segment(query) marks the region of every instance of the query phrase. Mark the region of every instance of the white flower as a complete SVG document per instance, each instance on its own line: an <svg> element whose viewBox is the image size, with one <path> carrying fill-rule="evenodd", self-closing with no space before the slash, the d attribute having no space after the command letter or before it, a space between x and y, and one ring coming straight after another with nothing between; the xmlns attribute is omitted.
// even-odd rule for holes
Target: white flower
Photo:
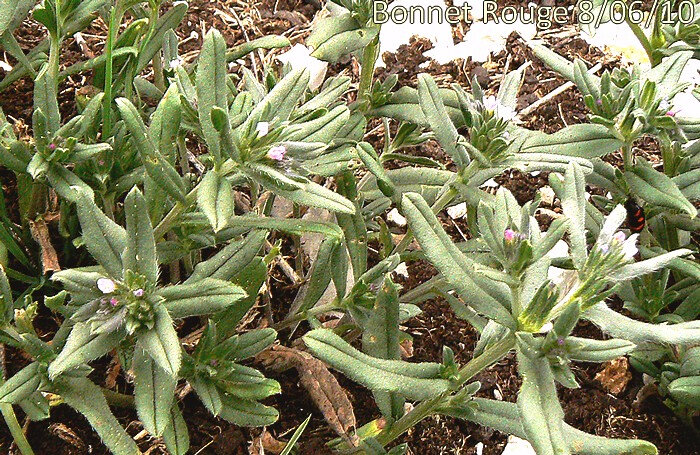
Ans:
<svg viewBox="0 0 700 455"><path fill-rule="evenodd" d="M407 266L405 262L402 262L395 268L394 273L398 276L406 278L410 277L409 276Z"/></svg>
<svg viewBox="0 0 700 455"><path fill-rule="evenodd" d="M650 63L646 52L632 31L629 26L605 22L595 29L595 35L591 36L585 31L581 31L581 37L589 44L614 55L621 56L624 63L635 63L650 69ZM649 36L649 30L643 28L645 35Z"/></svg>
<svg viewBox="0 0 700 455"><path fill-rule="evenodd" d="M597 242L598 245L609 245L613 239L613 235L615 234L626 218L627 214L624 206L619 204L615 208L605 219L603 226L600 231Z"/></svg>
<svg viewBox="0 0 700 455"><path fill-rule="evenodd" d="M692 87L675 95L672 101L673 109L674 114L684 117L700 117L700 101L692 94Z"/></svg>
<svg viewBox="0 0 700 455"><path fill-rule="evenodd" d="M528 441L524 440L512 435L510 435L502 455L536 455L536 453L531 445Z"/></svg>
<svg viewBox="0 0 700 455"><path fill-rule="evenodd" d="M392 222L398 226L402 227L406 225L408 223L407 222L406 218L401 215L396 208L393 208L387 215L387 220Z"/></svg>
<svg viewBox="0 0 700 455"><path fill-rule="evenodd" d="M318 89L324 81L328 65L328 63L315 58L310 55L312 50L301 44L295 44L290 50L278 56L277 59L284 64L289 64L293 70L300 68L304 68L308 69L310 76L308 87L312 90Z"/></svg>
<svg viewBox="0 0 700 455"><path fill-rule="evenodd" d="M512 24L489 22L488 24L481 22L475 22L470 25L469 31L465 34L462 42L452 47L450 56L444 51L439 55L443 61L446 59L453 60L457 58L465 59L470 56L474 62L484 62L488 60L490 55L500 52L506 47L507 39L511 33L516 32L525 40L531 40L536 34L536 26L533 24L525 24L521 22L516 22ZM425 55L436 59L438 62L443 63L437 57L430 54L431 51Z"/></svg>
<svg viewBox="0 0 700 455"><path fill-rule="evenodd" d="M467 206L465 202L447 208L447 212L449 217L456 220L464 217L467 213Z"/></svg>
<svg viewBox="0 0 700 455"><path fill-rule="evenodd" d="M622 250L626 260L632 260L638 252L637 241L640 234L633 234L625 240L622 246Z"/></svg>
<svg viewBox="0 0 700 455"><path fill-rule="evenodd" d="M513 119L517 114L515 110L508 106L503 105L497 100L495 96L492 95L487 97L483 100L483 104L486 110L494 112L498 117L505 121L509 121Z"/></svg>
<svg viewBox="0 0 700 455"><path fill-rule="evenodd" d="M169 65L170 69L175 69L183 64L183 60L182 58L178 56L170 61L168 65Z"/></svg>
<svg viewBox="0 0 700 455"><path fill-rule="evenodd" d="M99 278L97 281L97 286L100 291L105 294L109 294L115 291L116 287L114 281L108 278Z"/></svg>
<svg viewBox="0 0 700 455"><path fill-rule="evenodd" d="M269 123L267 122L258 122L256 126L256 130L258 137L262 137L268 134L269 130Z"/></svg>
<svg viewBox="0 0 700 455"><path fill-rule="evenodd" d="M410 23L411 18L409 14L409 19L404 24L399 24L389 21L382 25L380 32L380 56L385 52L396 52L401 45L409 43L411 37L416 36L426 38L432 42L434 49L441 48L449 48L454 46L452 34L452 26L446 21L440 22L436 21L432 23L427 19L422 22L418 21ZM430 8L438 7L444 10L446 6L443 0L396 0L390 4L387 10L389 14L396 8L405 8L410 11L412 7L419 7L422 11L426 11Z"/></svg>

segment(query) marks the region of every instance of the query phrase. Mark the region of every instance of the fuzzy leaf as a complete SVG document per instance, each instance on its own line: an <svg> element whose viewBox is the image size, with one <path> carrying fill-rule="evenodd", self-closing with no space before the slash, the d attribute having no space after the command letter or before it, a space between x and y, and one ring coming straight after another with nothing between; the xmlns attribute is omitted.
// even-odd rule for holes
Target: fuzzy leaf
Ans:
<svg viewBox="0 0 700 455"><path fill-rule="evenodd" d="M164 305L158 305L155 310L155 325L153 329L144 331L139 335L137 345L149 353L155 362L160 367L173 377L177 378L181 363L181 350L180 341L176 332L173 326L173 321Z"/></svg>
<svg viewBox="0 0 700 455"><path fill-rule="evenodd" d="M69 335L63 348L56 358L49 364L48 373L50 379L54 379L62 373L75 367L79 366L104 355L117 346L124 336L123 330L117 330L105 333L91 333L90 322L78 322L73 327Z"/></svg>
<svg viewBox="0 0 700 455"><path fill-rule="evenodd" d="M366 355L354 348L340 337L328 329L316 329L306 334L303 338L305 343L309 349L316 357L355 381L374 391L394 392L408 399L421 400L436 396L448 390L450 385L449 381L439 377L442 365L435 363L411 363L398 360L390 360L380 359Z"/></svg>
<svg viewBox="0 0 700 455"><path fill-rule="evenodd" d="M123 269L121 255L127 244L126 231L105 215L82 189L75 189L77 193L77 210L82 230L83 241L91 254L110 276L121 278Z"/></svg>
<svg viewBox="0 0 700 455"><path fill-rule="evenodd" d="M156 284L158 279L158 263L152 225L148 213L146 201L138 188L134 187L129 193L124 201L127 229L127 244L122 257L124 270L130 270L144 276L150 284Z"/></svg>
<svg viewBox="0 0 700 455"><path fill-rule="evenodd" d="M174 394L177 383L174 377L158 366L154 360L142 349L136 348L134 352L133 364L134 376L134 389L135 405L137 413L146 430L154 436L161 436L171 422L171 408L174 403Z"/></svg>
<svg viewBox="0 0 700 455"><path fill-rule="evenodd" d="M210 170L204 177L201 182L197 191L197 203L200 209L207 217L214 231L216 233L227 226L230 218L234 212L234 199L232 186L229 181L216 170Z"/></svg>
<svg viewBox="0 0 700 455"><path fill-rule="evenodd" d="M227 109L227 99L228 95L227 78L226 43L222 35L215 29L211 29L204 38L197 69L196 83L199 119L206 142L210 153L218 160L221 155L221 147L219 133L212 123L211 114L212 108L217 107Z"/></svg>
<svg viewBox="0 0 700 455"><path fill-rule="evenodd" d="M55 389L67 404L85 416L92 427L98 434L107 448L115 455L137 455L141 454L136 444L121 426L110 410L106 400L99 387L86 378L80 378L66 377L54 382Z"/></svg>
<svg viewBox="0 0 700 455"><path fill-rule="evenodd" d="M165 287L159 291L159 295L165 299L164 305L172 318L180 318L205 315L215 313L222 310L248 296L242 288L230 282L211 278L205 278L195 282Z"/></svg>

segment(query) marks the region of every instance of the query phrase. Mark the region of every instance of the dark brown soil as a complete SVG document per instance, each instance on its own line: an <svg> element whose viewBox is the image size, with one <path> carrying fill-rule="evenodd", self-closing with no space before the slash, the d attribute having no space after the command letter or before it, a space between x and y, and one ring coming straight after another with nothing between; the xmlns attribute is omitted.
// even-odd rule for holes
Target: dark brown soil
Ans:
<svg viewBox="0 0 700 455"><path fill-rule="evenodd" d="M575 374L582 387L576 390L560 389L560 395L567 422L584 431L608 437L644 438L656 444L661 454L688 455L700 453L700 443L689 436L691 432L657 399L648 399L639 410L632 406L642 381L638 374L621 394L615 396L605 392L594 378L602 365L576 365ZM318 7L315 1L291 0L268 0L244 2L193 0L186 19L177 31L184 43L179 50L186 59L194 58L201 43L201 24L219 29L230 46L268 34L283 34L296 42L303 39ZM399 75L400 84L415 86L417 73L428 71L442 85L457 83L466 86L474 74L483 87L491 92L496 91L507 60L511 70L531 60L519 98L518 109L522 109L565 82L543 65L516 36L511 36L507 50L493 57L493 64L477 64L470 61L439 65L431 61L427 68L418 69L429 43L419 39L391 54L383 56L387 68L376 72L381 80L393 72ZM441 361L443 345L452 347L460 363L468 362L479 335L470 325L456 317L446 302L439 299L421 303L422 314L406 323L406 331L413 336L414 361ZM453 418L434 416L420 423L397 441L409 443L413 455L476 454L476 443L483 443L485 455L500 454L508 435ZM329 454L323 443L335 437L299 383L294 370L283 373L266 373L281 383L283 393L266 401L280 411L281 419L267 430L283 441L310 413L313 417L302 439L302 454ZM50 420L28 423L27 436L37 454L75 455L88 453L103 454L107 453L85 419L65 405L52 408ZM250 441L260 434L261 429L243 429L211 416L192 393L180 402L190 433L192 454L248 454ZM586 120L586 109L577 90L568 90L524 119L524 126L548 132ZM514 402L520 384L514 359L512 354L476 377L483 385L478 395ZM5 113L25 125L16 127L26 133L32 114L32 82L24 78L0 95L0 105ZM512 191L520 203L533 198L537 190L547 184L547 174L533 176L513 171L498 177L495 181ZM600 61L606 69L616 64L578 38L548 39L548 44L563 56L583 58L590 65ZM278 320L285 315L297 290L276 267L270 282L273 316ZM145 434L133 410L115 408L115 413L130 435L136 438L142 450L152 454L166 454L163 444ZM367 390L338 375L339 382L348 392L360 425L380 416ZM60 99L62 115L73 115L75 90L91 79L89 74L62 84ZM409 279L399 281L407 291L435 274L433 267L426 262L409 263ZM21 45L29 49L44 36L36 23L29 21L16 34ZM409 152L450 164L448 158L435 142L431 141ZM104 24L98 21L89 31L88 45L95 54L100 52L105 31ZM83 59L82 52L71 38L64 45L63 63L68 64ZM11 375L30 360L7 348L6 363ZM446 229L455 239L469 234L463 223L441 216ZM0 453L16 453L5 426L0 429ZM651 158L658 156L658 148L651 140L639 144L639 152ZM55 330L55 322L42 312L39 329L48 336ZM357 78L357 65L341 63L330 68L332 73L345 71ZM600 332L588 323L576 329L584 335L601 338ZM104 383L98 372L106 370L110 359L101 359L96 365L95 381ZM120 373L116 387L118 392L129 393L131 387ZM3 172L1 178L8 197L15 186ZM379 132L367 137L379 150L382 145L382 136ZM297 254L291 242L285 241L283 249L292 258ZM283 332L280 340L285 343L289 332ZM620 158L613 154L608 159L614 163ZM307 329L302 324L295 337ZM230 14L230 7L235 7L236 15ZM526 3L515 0L506 4ZM255 325L263 320L252 318ZM183 331L197 327L183 326ZM25 417L19 412L20 423Z"/></svg>

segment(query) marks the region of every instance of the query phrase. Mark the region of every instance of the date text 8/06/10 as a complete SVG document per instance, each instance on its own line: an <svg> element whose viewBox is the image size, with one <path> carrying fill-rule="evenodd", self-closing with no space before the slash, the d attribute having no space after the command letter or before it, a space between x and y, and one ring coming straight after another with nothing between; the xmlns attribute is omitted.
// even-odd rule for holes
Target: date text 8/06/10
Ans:
<svg viewBox="0 0 700 455"><path fill-rule="evenodd" d="M649 27L653 22L655 16L659 13L661 24L673 24L677 21L687 25L694 21L694 5L692 0L683 0L674 5L669 2L654 0L651 9L643 8L644 4L641 0L627 1L619 0L579 0L576 10L578 23L584 25L592 25L597 28L604 22L619 24L626 22ZM462 22L471 23L472 6L465 2L461 7L451 6L447 7L435 5L413 5L408 7L400 5L389 5L386 0L374 0L373 21L378 24L391 22L395 24L432 24L447 23L454 26ZM573 10L563 6L540 6L533 3L521 7L507 6L500 9L496 0L483 0L483 23L498 23L512 24L518 22L535 25L541 29L549 28L552 24L563 25L574 23Z"/></svg>

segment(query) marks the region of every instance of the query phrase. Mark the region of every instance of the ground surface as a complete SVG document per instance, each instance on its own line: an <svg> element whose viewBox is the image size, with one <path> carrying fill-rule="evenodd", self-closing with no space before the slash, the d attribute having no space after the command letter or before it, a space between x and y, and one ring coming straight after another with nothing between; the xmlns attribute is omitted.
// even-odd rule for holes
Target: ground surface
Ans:
<svg viewBox="0 0 700 455"><path fill-rule="evenodd" d="M639 374L618 394L608 393L594 376L605 366L580 364L574 370L582 388L560 391L567 422L579 429L602 436L646 439L656 444L661 454L687 455L700 453L700 444L672 413L654 396L636 406L635 398L642 384ZM225 0L192 0L187 18L177 31L184 41L180 49L185 58L193 58L201 43L202 29L215 27L223 33L230 46L268 34L283 34L296 42L303 40L317 7L314 3L295 0L240 2ZM386 69L377 70L380 78L398 72L401 84L414 85L418 72L429 71L441 84L458 83L466 86L473 75L491 92L495 92L506 66L511 69L532 60L519 99L519 108L523 108L565 82L538 61L516 37L512 35L508 49L484 64L462 62L445 65L429 64L426 70L417 66L425 60L421 53L431 45L424 40L416 40L393 55L385 55ZM414 336L412 361L440 361L443 344L449 346L458 354L458 362L468 362L479 334L466 323L455 317L448 304L439 299L422 303L423 314L407 323L408 332ZM411 453L424 455L477 453L476 445L483 442L485 455L501 454L507 435L451 418L435 417L423 421L400 439L411 447ZM322 443L335 437L299 383L294 370L283 373L266 373L281 383L283 394L268 400L282 414L279 422L267 429L272 436L284 440L311 413L312 419L303 438L302 454L328 454ZM28 437L37 454L64 454L107 453L82 417L65 406L57 406L48 421L28 424ZM240 429L210 415L192 393L181 404L190 432L193 454L255 454L249 447L250 442L261 434L261 429ZM523 121L528 128L552 132L566 125L585 121L585 107L578 92L569 90L526 117ZM477 377L483 383L479 395L514 401L519 387L514 358L508 357ZM605 67L616 62L563 30L550 30L551 34L545 37L554 50L568 57L580 56L590 64L601 61ZM0 105L6 114L19 122L30 123L32 104L32 82L23 79L0 95ZM511 190L521 202L531 199L539 188L547 184L546 175L531 176L515 172L498 177L495 181ZM341 384L349 394L358 423L364 423L379 416L368 391L339 376ZM116 409L116 415L145 452L153 454L165 453L164 447L144 433L133 410ZM273 314L284 315L297 290L279 272L271 281ZM419 262L408 265L409 277L401 282L405 289L410 289L436 273L430 264ZM91 75L70 80L63 85L60 96L63 115L71 115L75 91ZM20 43L27 48L34 45L44 34L36 23L27 22L17 33ZM84 34L90 51L100 53L104 35L104 24L97 24ZM29 361L18 353L8 349L5 362L11 375ZM64 46L64 63L82 58L82 51L72 39ZM432 143L411 152L445 161L445 155ZM50 316L41 314L38 329L49 338L57 323ZM456 238L466 233L464 225L442 216L447 231ZM14 453L9 435L4 427L0 429L0 453ZM342 72L357 77L357 65L350 63L334 65L332 72ZM1 176L6 195L12 200L13 177L4 171ZM122 375L117 375L113 388L127 394L131 389ZM576 329L588 336L601 337L595 326L583 325ZM656 151L654 143L642 143L639 150L653 159ZM109 360L102 360L95 371L109 369ZM380 146L381 137L370 133L367 139ZM92 379L106 386L106 377L95 374ZM291 257L297 255L290 245L286 251ZM185 334L197 327L181 327ZM262 318L252 319L252 327Z"/></svg>

